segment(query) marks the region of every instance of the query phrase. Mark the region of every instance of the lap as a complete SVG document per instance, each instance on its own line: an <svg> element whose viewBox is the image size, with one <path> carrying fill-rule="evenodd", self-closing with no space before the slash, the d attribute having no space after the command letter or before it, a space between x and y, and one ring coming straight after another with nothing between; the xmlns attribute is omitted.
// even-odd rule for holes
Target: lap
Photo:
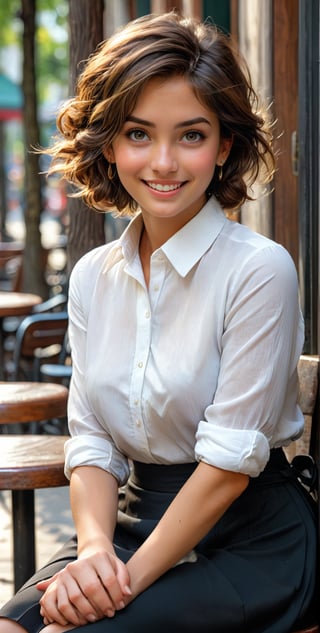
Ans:
<svg viewBox="0 0 320 633"><path fill-rule="evenodd" d="M197 561L181 564L170 570L115 617L74 629L78 633L135 633L150 629L154 633L195 633L282 633L290 630L307 604L306 596L315 584L315 564L316 536L315 520L303 493L291 481L282 484L248 488L197 548ZM40 616L38 602L41 594L35 589L35 581L49 577L76 557L76 540L71 540L48 565L38 572L0 613L21 623L31 633L38 633L43 627ZM125 515L117 533L117 553L125 562L152 528L152 521L129 521L127 527Z"/></svg>

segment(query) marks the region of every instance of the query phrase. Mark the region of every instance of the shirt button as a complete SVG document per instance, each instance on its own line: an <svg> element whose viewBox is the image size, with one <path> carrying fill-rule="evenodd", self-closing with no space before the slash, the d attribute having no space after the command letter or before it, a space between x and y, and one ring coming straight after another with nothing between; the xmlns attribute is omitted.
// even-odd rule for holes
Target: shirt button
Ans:
<svg viewBox="0 0 320 633"><path fill-rule="evenodd" d="M145 316L148 320L150 317L150 311L146 311L145 314Z"/></svg>
<svg viewBox="0 0 320 633"><path fill-rule="evenodd" d="M140 401L138 400L140 399L135 399L134 401L134 405L137 406L138 406Z"/></svg>
<svg viewBox="0 0 320 633"><path fill-rule="evenodd" d="M138 362L138 367L141 368L143 367L143 362L141 361Z"/></svg>
<svg viewBox="0 0 320 633"><path fill-rule="evenodd" d="M141 427L141 420L137 419L136 421L136 425L138 428Z"/></svg>
<svg viewBox="0 0 320 633"><path fill-rule="evenodd" d="M154 288L153 288L155 292L158 292L159 290L159 285L155 284L157 285L154 285Z"/></svg>

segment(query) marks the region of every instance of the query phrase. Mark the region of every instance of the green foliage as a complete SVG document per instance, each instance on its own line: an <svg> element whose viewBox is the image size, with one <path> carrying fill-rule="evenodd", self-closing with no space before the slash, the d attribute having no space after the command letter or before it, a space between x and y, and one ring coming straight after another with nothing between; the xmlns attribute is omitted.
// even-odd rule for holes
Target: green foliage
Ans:
<svg viewBox="0 0 320 633"><path fill-rule="evenodd" d="M47 100L54 85L61 85L66 95L68 83L68 33L67 29L68 11L68 0L36 0L37 17L36 46L36 61L37 85L40 103ZM8 0L0 2L0 49L9 46L15 45L21 49L23 24L21 18L21 0ZM0 71L5 72L4 67Z"/></svg>
<svg viewBox="0 0 320 633"><path fill-rule="evenodd" d="M38 82L39 97L41 102L46 99L51 86L58 83L64 88L64 96L67 96L68 82L68 43L67 16L68 4L67 0L38 0L37 54Z"/></svg>
<svg viewBox="0 0 320 633"><path fill-rule="evenodd" d="M21 22L18 16L21 9L21 5L20 0L8 0L5 2L0 2L0 47L16 44L19 44L21 28Z"/></svg>

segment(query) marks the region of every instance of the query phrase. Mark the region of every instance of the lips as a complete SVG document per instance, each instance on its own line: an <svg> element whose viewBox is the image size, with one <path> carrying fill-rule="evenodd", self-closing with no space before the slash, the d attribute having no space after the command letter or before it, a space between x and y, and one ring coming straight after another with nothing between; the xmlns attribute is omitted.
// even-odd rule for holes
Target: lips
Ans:
<svg viewBox="0 0 320 633"><path fill-rule="evenodd" d="M153 182L149 182L145 181L145 184L152 189L159 192L169 192L174 191L180 188L184 184L182 183L176 183L168 184L170 183L165 184Z"/></svg>
<svg viewBox="0 0 320 633"><path fill-rule="evenodd" d="M176 189L180 189L181 185L163 185L157 184L153 182L148 182L147 184L150 188L155 190L156 191L176 191Z"/></svg>

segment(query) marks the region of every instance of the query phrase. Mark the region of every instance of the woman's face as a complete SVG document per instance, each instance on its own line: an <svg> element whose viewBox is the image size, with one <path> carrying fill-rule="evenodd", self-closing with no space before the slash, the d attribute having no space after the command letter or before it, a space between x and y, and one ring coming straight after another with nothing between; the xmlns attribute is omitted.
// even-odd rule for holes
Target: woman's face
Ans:
<svg viewBox="0 0 320 633"><path fill-rule="evenodd" d="M216 164L224 163L230 150L231 142L220 138L220 128L217 116L198 100L187 80L179 75L164 80L158 78L148 81L133 111L128 117L112 146L112 151L104 153L109 160L115 162L120 180L130 195L139 205L144 216L150 215L154 218L175 218L179 228L197 214L206 201L206 191L212 179Z"/></svg>

